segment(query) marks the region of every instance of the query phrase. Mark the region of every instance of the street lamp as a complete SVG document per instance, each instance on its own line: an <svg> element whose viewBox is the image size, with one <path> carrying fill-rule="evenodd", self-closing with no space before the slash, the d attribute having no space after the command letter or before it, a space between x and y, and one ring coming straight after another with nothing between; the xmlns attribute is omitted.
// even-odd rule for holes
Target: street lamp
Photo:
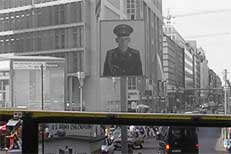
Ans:
<svg viewBox="0 0 231 154"><path fill-rule="evenodd" d="M85 76L85 72L77 72L77 77L79 81L80 95L80 110L82 113L83 109L83 89Z"/></svg>

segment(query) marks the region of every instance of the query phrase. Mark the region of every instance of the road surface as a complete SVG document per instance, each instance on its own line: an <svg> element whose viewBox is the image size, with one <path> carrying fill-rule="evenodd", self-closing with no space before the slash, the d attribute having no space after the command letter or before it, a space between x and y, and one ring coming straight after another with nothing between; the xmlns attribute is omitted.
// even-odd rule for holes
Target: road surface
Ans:
<svg viewBox="0 0 231 154"><path fill-rule="evenodd" d="M223 146L223 141L220 135L221 133L221 128L208 128L203 127L199 128L198 136L199 138L199 143L200 147L199 150L199 154L228 154L228 153ZM144 144L143 149L137 149L133 150L133 154L138 154L139 152L143 154L158 154L158 147L159 141L154 138L146 138ZM115 151L115 154L121 154L121 151Z"/></svg>

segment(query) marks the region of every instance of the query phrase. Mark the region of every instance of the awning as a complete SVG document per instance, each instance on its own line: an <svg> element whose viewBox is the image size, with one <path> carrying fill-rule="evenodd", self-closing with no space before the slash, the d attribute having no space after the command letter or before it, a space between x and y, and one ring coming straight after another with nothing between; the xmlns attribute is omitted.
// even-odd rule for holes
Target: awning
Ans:
<svg viewBox="0 0 231 154"><path fill-rule="evenodd" d="M13 126L13 127L17 125L20 121L21 120L9 120L7 124L5 125L9 126Z"/></svg>

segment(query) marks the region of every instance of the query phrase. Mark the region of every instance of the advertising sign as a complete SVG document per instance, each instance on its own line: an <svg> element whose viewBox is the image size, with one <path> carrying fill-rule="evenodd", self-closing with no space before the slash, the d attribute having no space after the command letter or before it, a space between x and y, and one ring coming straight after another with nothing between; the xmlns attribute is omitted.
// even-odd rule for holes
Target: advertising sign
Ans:
<svg viewBox="0 0 231 154"><path fill-rule="evenodd" d="M106 21L101 21L100 24L100 76L102 77L137 76L143 76L145 69L145 65L144 58L145 60L144 27L144 20L108 20Z"/></svg>
<svg viewBox="0 0 231 154"><path fill-rule="evenodd" d="M42 65L43 67L43 69L63 69L64 67L64 63L52 62L40 62L24 61L14 61L13 64L13 69L31 69L35 70L33 69L39 69L40 71L41 67Z"/></svg>
<svg viewBox="0 0 231 154"><path fill-rule="evenodd" d="M37 62L23 61L24 62L20 61L21 62L14 61L13 64L13 69L41 69L42 64L44 68L46 66L45 63L46 62Z"/></svg>

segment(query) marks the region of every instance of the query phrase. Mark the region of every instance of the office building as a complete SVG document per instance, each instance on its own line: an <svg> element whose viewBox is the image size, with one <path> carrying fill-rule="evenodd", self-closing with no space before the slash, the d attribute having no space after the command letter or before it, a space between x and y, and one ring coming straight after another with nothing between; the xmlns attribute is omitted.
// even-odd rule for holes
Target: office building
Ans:
<svg viewBox="0 0 231 154"><path fill-rule="evenodd" d="M184 48L182 48L178 45L166 35L164 35L163 40L163 69L167 84L167 96L168 100L166 106L170 112L177 108L179 110L183 107L182 104L183 100L184 101L183 97L184 91Z"/></svg>
<svg viewBox="0 0 231 154"><path fill-rule="evenodd" d="M162 0L120 0L116 1L108 0L43 0L23 0L19 1L9 0L0 0L0 53L14 53L18 55L35 56L51 56L65 58L66 62L65 91L64 101L66 110L111 111L120 111L119 94L119 78L100 78L100 74L99 70L100 64L99 43L99 32L100 20L144 20L146 32L145 57L145 65L144 78L132 77L128 79L128 90L135 95L129 102L143 103L149 103L154 104L153 100L157 94L157 84L158 80L162 80L162 64L161 60L162 46L160 42L162 41ZM109 108L107 104L111 104Z"/></svg>

